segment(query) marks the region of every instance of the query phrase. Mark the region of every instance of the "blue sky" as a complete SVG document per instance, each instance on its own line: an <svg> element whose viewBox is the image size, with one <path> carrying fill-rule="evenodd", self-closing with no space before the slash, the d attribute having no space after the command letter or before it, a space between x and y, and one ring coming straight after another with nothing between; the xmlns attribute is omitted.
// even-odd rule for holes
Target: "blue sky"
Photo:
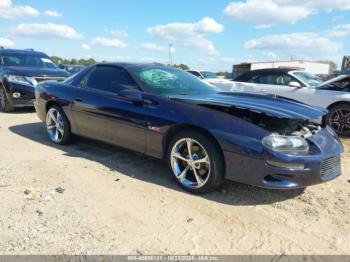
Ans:
<svg viewBox="0 0 350 262"><path fill-rule="evenodd" d="M350 54L350 0L242 0L238 1L216 0L186 0L167 1L163 0L101 1L65 0L57 1L27 0L0 0L0 44L12 48L32 48L43 51L51 55L56 55L68 58L81 58L92 57L98 60L159 62L168 63L168 43L173 43L173 57L175 63L185 63L194 68L202 69L231 71L232 64L247 61L278 60L294 58L332 60L339 64L343 55Z"/></svg>

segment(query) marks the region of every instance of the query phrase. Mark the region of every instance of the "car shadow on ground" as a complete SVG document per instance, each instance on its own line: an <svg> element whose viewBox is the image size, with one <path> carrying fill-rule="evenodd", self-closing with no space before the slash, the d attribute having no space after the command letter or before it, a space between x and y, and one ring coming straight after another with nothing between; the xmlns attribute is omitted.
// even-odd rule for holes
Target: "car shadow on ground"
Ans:
<svg viewBox="0 0 350 262"><path fill-rule="evenodd" d="M13 126L9 128L13 133L42 144L51 147L64 151L66 156L83 158L103 164L112 171L117 171L127 176L174 190L185 193L176 183L169 173L166 164L158 160L144 156L140 154L104 143L84 138L79 138L73 145L62 146L56 145L50 142L45 130L44 124L40 123L30 123L21 125ZM269 190L233 182L225 182L222 186L212 193L200 196L208 200L230 205L234 205L245 206L270 204L280 202L303 195L304 190Z"/></svg>
<svg viewBox="0 0 350 262"><path fill-rule="evenodd" d="M32 106L29 106L25 107L15 108L14 111L10 112L6 112L5 114L25 114L29 113L31 114L35 112L35 108ZM3 113L5 112L2 112L0 109L0 113Z"/></svg>

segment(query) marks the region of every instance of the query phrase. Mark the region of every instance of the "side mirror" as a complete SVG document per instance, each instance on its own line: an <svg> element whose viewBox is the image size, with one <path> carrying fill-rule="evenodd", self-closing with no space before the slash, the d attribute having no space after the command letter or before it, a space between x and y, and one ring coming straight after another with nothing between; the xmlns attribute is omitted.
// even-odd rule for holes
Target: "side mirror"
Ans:
<svg viewBox="0 0 350 262"><path fill-rule="evenodd" d="M293 81L288 84L289 87L299 88L302 88L302 86L299 82Z"/></svg>
<svg viewBox="0 0 350 262"><path fill-rule="evenodd" d="M118 94L119 96L124 98L132 102L136 105L142 105L144 101L143 99L143 95L141 91L137 90L126 89L121 91Z"/></svg>

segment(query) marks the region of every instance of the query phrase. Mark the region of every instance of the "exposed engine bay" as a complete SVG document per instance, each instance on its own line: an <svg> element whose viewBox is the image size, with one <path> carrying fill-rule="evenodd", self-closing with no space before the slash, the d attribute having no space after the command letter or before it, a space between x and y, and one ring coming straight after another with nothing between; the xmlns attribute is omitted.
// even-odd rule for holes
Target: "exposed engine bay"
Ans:
<svg viewBox="0 0 350 262"><path fill-rule="evenodd" d="M300 120L284 118L280 118L268 115L264 113L252 111L252 110L242 108L211 105L201 105L206 107L227 113L252 123L273 133L281 135L290 136L296 136L306 138L314 135L318 133L321 129L321 125L304 120Z"/></svg>

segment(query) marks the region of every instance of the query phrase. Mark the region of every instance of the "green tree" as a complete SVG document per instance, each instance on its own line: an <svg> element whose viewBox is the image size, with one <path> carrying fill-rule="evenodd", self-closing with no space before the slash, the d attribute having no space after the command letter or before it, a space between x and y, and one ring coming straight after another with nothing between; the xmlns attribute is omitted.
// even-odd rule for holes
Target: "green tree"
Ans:
<svg viewBox="0 0 350 262"><path fill-rule="evenodd" d="M176 68L178 68L184 70L189 70L190 69L187 65L183 64L179 64L179 65L174 64L173 66Z"/></svg>
<svg viewBox="0 0 350 262"><path fill-rule="evenodd" d="M57 65L62 63L63 59L57 56L52 56L50 57L52 61L56 64L57 64Z"/></svg>
<svg viewBox="0 0 350 262"><path fill-rule="evenodd" d="M226 76L227 73L225 72L217 72L216 75L218 76L222 76L222 77Z"/></svg>
<svg viewBox="0 0 350 262"><path fill-rule="evenodd" d="M77 65L78 64L78 60L74 58L72 59L71 59L69 64L72 65Z"/></svg>
<svg viewBox="0 0 350 262"><path fill-rule="evenodd" d="M70 60L67 59L63 59L62 62L62 64L66 65L70 64Z"/></svg>
<svg viewBox="0 0 350 262"><path fill-rule="evenodd" d="M56 64L73 65L81 65L86 66L94 64L98 63L97 62L97 61L92 58L86 59L78 59L74 58L69 60L70 59L63 58L56 56L52 56L50 57Z"/></svg>

